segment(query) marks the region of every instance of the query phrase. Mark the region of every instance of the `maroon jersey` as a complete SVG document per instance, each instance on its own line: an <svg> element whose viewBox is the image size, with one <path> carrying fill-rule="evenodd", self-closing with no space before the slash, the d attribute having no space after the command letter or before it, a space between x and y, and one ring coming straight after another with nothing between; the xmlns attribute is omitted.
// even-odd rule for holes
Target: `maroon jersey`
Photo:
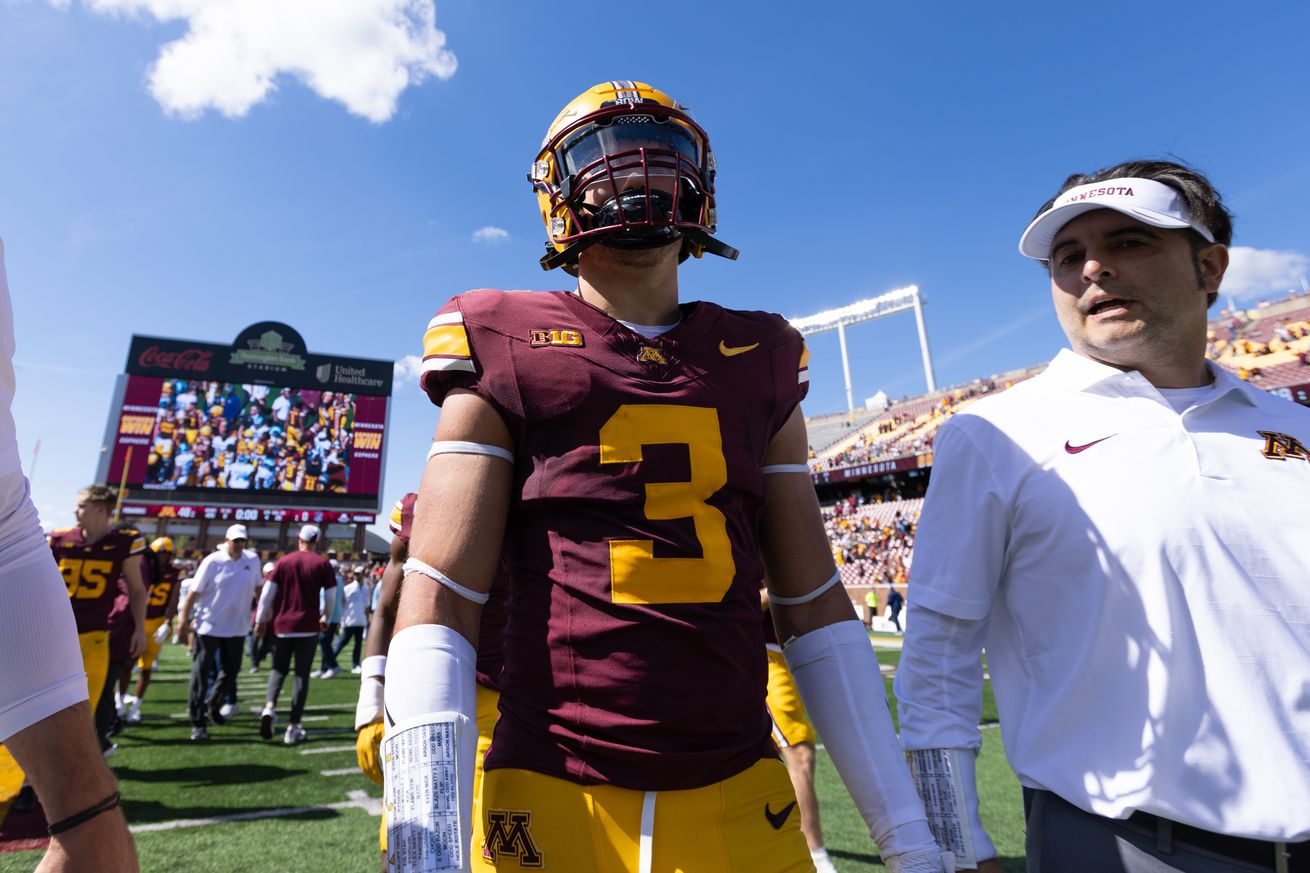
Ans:
<svg viewBox="0 0 1310 873"><path fill-rule="evenodd" d="M272 624L273 632L277 635L318 633L320 616L319 595L321 590L337 585L336 576L327 558L314 552L295 551L278 559L269 580L279 585L272 604L273 615Z"/></svg>
<svg viewBox="0 0 1310 873"><path fill-rule="evenodd" d="M503 667L502 633L506 617L506 605L509 587L508 575L503 560L493 581L488 601L483 608L480 625L476 667L476 679L478 683L492 690L498 690L500 677ZM414 492L408 492L394 505L389 521L389 526L395 538L408 545L412 530L414 507L418 495Z"/></svg>
<svg viewBox="0 0 1310 873"><path fill-rule="evenodd" d="M93 543L87 543L80 527L54 531L48 539L54 557L64 578L73 609L78 632L108 631L109 618L117 592L116 580L122 575L123 564L129 557L142 554L145 549L144 540L138 532L130 529L111 531Z"/></svg>
<svg viewBox="0 0 1310 873"><path fill-rule="evenodd" d="M511 584L499 721L485 766L525 768L586 783L606 782L641 790L685 790L723 780L774 754L765 702L766 672L758 598L762 569L756 532L766 490L762 462L772 437L797 407L808 385L803 340L779 315L732 311L704 302L683 305L681 324L658 338L646 340L574 294L480 291L454 297L428 325L421 385L436 404L457 386L473 390L497 408L515 441L515 473L506 549Z"/></svg>
<svg viewBox="0 0 1310 873"><path fill-rule="evenodd" d="M763 610L763 623L762 628L766 645L779 646L780 644L776 633L776 629L773 622L773 615L771 609Z"/></svg>
<svg viewBox="0 0 1310 873"><path fill-rule="evenodd" d="M147 603L147 619L161 618L167 615L167 609L172 593L176 590L180 574L170 561L166 565L161 563L156 573L152 575Z"/></svg>

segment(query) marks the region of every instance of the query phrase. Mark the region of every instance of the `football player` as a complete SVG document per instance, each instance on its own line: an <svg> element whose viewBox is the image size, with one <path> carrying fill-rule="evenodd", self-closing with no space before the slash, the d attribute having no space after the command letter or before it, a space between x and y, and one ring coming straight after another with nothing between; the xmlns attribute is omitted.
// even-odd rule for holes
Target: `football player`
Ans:
<svg viewBox="0 0 1310 873"><path fill-rule="evenodd" d="M116 592L115 580L122 577L127 583L132 619L134 626L128 650L129 658L138 657L146 648L145 621L147 594L137 557L145 551L145 542L135 529L111 530L112 512L117 499L114 490L104 485L91 485L79 491L76 510L77 526L52 532L49 543L66 585L73 609L87 678L89 699L98 702L108 679L109 657L109 618Z"/></svg>
<svg viewBox="0 0 1310 873"><path fill-rule="evenodd" d="M382 712L386 655L393 631L403 565L407 559L417 493L411 491L397 501L390 514L389 525L393 535L387 567L379 584L381 588L366 638L360 693L356 714L357 758L361 770L378 785L383 784L382 761L378 750L384 731ZM475 716L477 743L472 786L475 809L483 775L483 764L498 716L499 680L503 664L501 641L509 579L501 569L493 582L490 598L482 611L476 663ZM384 812L379 831L382 871L387 871L387 823Z"/></svg>
<svg viewBox="0 0 1310 873"><path fill-rule="evenodd" d="M124 699L129 706L124 719L132 725L141 721L141 702L150 684L154 664L162 645L163 640L172 635L172 624L176 614L179 596L179 572L173 563L175 551L172 539L168 537L158 537L150 543L150 582L145 621L146 647L140 656L137 665L139 671L134 695Z"/></svg>
<svg viewBox="0 0 1310 873"><path fill-rule="evenodd" d="M447 864L502 871L544 866L578 872L664 869L815 870L793 809L796 795L770 736L759 590L766 566L774 623L807 708L892 873L950 869L933 838L894 733L876 660L836 573L808 469L805 425L799 405L808 385L807 353L799 333L779 316L678 301L678 264L707 252L732 258L737 252L715 237L714 162L706 134L682 105L647 84L621 80L593 87L568 104L550 127L530 174L550 240L541 265L577 275L577 291L532 293L483 290L455 296L428 324L420 386L442 410L423 478L386 671L384 758L392 833L407 836L431 822L431 810L409 806L404 797L435 779L457 784L464 837L444 843ZM475 643L507 528L514 530L505 548L511 578L498 725L486 761L479 816L471 822ZM453 753L421 761L412 750L439 742ZM462 856L470 825L481 852ZM397 864L413 863L398 841Z"/></svg>

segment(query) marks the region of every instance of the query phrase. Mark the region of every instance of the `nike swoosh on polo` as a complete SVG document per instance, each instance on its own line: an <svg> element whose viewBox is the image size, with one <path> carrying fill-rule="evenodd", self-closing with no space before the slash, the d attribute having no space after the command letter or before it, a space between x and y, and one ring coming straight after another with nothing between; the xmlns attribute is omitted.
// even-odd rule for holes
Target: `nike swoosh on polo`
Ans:
<svg viewBox="0 0 1310 873"><path fill-rule="evenodd" d="M1064 448L1067 453L1072 454L1077 454L1099 443L1109 439L1118 434L1111 434L1111 435L1098 439L1080 446L1073 446L1070 442L1066 441Z"/></svg>
<svg viewBox="0 0 1310 873"><path fill-rule="evenodd" d="M783 809L776 813L772 812L767 802L764 811L766 817L773 829L778 830L783 826L793 810L796 806L796 801L792 801L786 805Z"/></svg>
<svg viewBox="0 0 1310 873"><path fill-rule="evenodd" d="M733 347L727 346L725 342L721 340L719 346L719 351L725 356L731 357L753 350L759 346L758 342L745 346Z"/></svg>

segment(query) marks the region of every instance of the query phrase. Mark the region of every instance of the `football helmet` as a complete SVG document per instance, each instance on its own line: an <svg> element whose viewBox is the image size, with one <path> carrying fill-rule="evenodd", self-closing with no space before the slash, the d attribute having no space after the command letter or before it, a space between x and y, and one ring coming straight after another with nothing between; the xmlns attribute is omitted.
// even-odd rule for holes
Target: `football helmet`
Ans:
<svg viewBox="0 0 1310 873"><path fill-rule="evenodd" d="M168 537L159 537L151 542L150 547L152 551L157 553L162 551L172 553L175 551L172 539Z"/></svg>
<svg viewBox="0 0 1310 873"><path fill-rule="evenodd" d="M548 238L541 264L546 271L558 267L575 276L580 252L598 242L617 248L653 248L682 240L682 259L707 252L735 260L739 251L715 238L716 214L714 195L715 162L706 132L693 120L690 111L665 93L638 81L611 81L595 85L568 103L550 126L528 177L535 191Z"/></svg>

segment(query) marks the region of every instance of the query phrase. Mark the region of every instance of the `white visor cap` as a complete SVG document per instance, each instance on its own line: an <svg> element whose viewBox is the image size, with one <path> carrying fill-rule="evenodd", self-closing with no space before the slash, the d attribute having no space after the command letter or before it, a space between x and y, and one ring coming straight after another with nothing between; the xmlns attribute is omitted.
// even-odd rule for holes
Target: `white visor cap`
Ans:
<svg viewBox="0 0 1310 873"><path fill-rule="evenodd" d="M317 542L321 534L321 530L317 525L311 524L305 524L301 529L299 535L299 540L307 542Z"/></svg>
<svg viewBox="0 0 1310 873"><path fill-rule="evenodd" d="M1024 232L1019 243L1019 251L1026 257L1044 261L1050 258L1052 245L1059 230L1079 215L1097 209L1111 209L1156 227L1171 229L1192 228L1210 243L1215 242L1213 233L1198 221L1193 219L1182 195L1174 189L1160 182L1142 178L1126 177L1097 182L1072 188L1060 195L1052 206L1034 219Z"/></svg>
<svg viewBox="0 0 1310 873"><path fill-rule="evenodd" d="M227 530L225 535L227 540L247 539L247 530L245 526L241 524L232 524Z"/></svg>

